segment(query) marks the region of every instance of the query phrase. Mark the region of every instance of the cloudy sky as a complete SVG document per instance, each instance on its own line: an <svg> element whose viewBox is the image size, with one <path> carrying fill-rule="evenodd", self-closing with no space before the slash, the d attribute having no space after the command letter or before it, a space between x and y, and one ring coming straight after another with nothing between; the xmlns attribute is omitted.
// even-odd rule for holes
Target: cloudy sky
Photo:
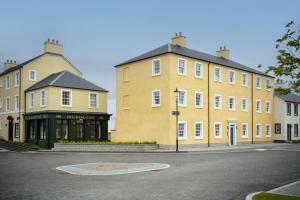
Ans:
<svg viewBox="0 0 300 200"><path fill-rule="evenodd" d="M6 0L0 0L0 62L4 63L5 59L15 59L19 63L38 55L42 52L44 41L48 38L58 39L64 46L64 55L83 72L85 78L109 90L109 112L115 114L115 74L114 65L169 42L174 33L181 31L187 38L187 46L213 55L219 46L226 45L231 51L231 59L254 68L259 64L266 66L276 63L275 40L284 33L284 25L290 20L300 23L300 0L238 0L210 0L206 1L194 0L126 0L95 1L91 0L46 0L28 0L24 1ZM110 123L110 128L114 127L112 119Z"/></svg>

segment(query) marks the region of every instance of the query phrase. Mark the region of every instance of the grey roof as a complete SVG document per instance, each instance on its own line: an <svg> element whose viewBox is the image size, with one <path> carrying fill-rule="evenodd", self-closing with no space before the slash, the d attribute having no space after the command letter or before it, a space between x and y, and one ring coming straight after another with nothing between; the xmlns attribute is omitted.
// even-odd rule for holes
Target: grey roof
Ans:
<svg viewBox="0 0 300 200"><path fill-rule="evenodd" d="M148 52L138 56L119 64L114 67L116 67L134 62L153 57L168 53L173 53L179 55L188 57L204 61L222 65L245 71L250 72L261 75L268 76L273 78L273 77L264 73L236 62L225 58L212 55L201 52L184 47L177 45L171 44L167 44Z"/></svg>
<svg viewBox="0 0 300 200"><path fill-rule="evenodd" d="M108 92L108 91L88 81L83 78L76 75L68 71L60 71L62 72L54 73L52 74L40 81L35 84L27 89L26 88L26 92L50 86L57 87L71 88L78 89L90 90L97 91Z"/></svg>
<svg viewBox="0 0 300 200"><path fill-rule="evenodd" d="M283 95L275 95L278 97L287 102L289 102L300 103L300 95L298 95L290 93L291 94Z"/></svg>

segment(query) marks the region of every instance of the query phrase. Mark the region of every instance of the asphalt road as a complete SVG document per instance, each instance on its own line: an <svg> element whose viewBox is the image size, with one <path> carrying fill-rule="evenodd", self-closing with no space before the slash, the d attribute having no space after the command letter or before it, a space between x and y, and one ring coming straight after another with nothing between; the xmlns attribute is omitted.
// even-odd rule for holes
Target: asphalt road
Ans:
<svg viewBox="0 0 300 200"><path fill-rule="evenodd" d="M257 191L268 190L300 179L300 145L293 145L279 150L258 151L254 150L244 150L229 152L220 151L216 152L164 153L72 153L46 152L0 152L0 199L12 200L57 200L97 199L114 200L147 200L162 199L183 200L187 199L210 200L244 199L247 194ZM55 170L57 166L81 163L98 162L154 162L171 164L170 168L163 170L112 176L81 176L68 174Z"/></svg>

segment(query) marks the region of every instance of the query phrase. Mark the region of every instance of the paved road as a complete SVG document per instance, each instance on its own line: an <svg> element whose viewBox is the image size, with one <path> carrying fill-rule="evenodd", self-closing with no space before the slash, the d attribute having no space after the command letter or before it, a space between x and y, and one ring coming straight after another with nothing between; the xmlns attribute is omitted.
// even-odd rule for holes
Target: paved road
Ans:
<svg viewBox="0 0 300 200"><path fill-rule="evenodd" d="M243 199L248 194L252 192L272 189L300 179L300 146L293 145L283 148L264 151L244 150L229 152L220 151L212 152L170 153L86 153L35 152L0 152L0 199L49 200L82 199L127 200L148 200L165 199L180 200L191 199L212 200ZM63 173L54 169L58 166L64 165L99 161L106 162L151 162L166 163L171 165L170 169L131 174L111 176L80 176Z"/></svg>

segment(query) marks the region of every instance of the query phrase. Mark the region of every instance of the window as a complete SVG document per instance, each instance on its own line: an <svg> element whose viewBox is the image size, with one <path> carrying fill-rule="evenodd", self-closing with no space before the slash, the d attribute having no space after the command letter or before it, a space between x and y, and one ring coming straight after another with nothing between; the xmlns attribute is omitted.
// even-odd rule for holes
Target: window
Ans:
<svg viewBox="0 0 300 200"><path fill-rule="evenodd" d="M2 103L2 98L0 96L0 109L2 109L3 101Z"/></svg>
<svg viewBox="0 0 300 200"><path fill-rule="evenodd" d="M40 128L39 134L40 133L39 139L41 140L45 140L46 138L46 121L45 120L41 120L40 125L39 129Z"/></svg>
<svg viewBox="0 0 300 200"><path fill-rule="evenodd" d="M244 138L248 138L248 123L242 123L241 126L241 137Z"/></svg>
<svg viewBox="0 0 300 200"><path fill-rule="evenodd" d="M287 115L290 116L291 114L291 103L287 103L286 106L287 104Z"/></svg>
<svg viewBox="0 0 300 200"><path fill-rule="evenodd" d="M56 120L56 139L59 140L67 140L68 138L68 120Z"/></svg>
<svg viewBox="0 0 300 200"><path fill-rule="evenodd" d="M34 107L35 101L34 96L34 92L31 92L29 98L30 96L29 103L29 107L32 108Z"/></svg>
<svg viewBox="0 0 300 200"><path fill-rule="evenodd" d="M229 105L227 106L229 106L229 110L234 111L235 109L235 97L229 97L229 103L228 101Z"/></svg>
<svg viewBox="0 0 300 200"><path fill-rule="evenodd" d="M262 135L262 125L260 124L256 124L256 137L261 137Z"/></svg>
<svg viewBox="0 0 300 200"><path fill-rule="evenodd" d="M10 97L6 97L5 102L6 111L10 111Z"/></svg>
<svg viewBox="0 0 300 200"><path fill-rule="evenodd" d="M187 74L187 70L186 61L185 59L179 58L178 61L178 74L181 75L186 75Z"/></svg>
<svg viewBox="0 0 300 200"><path fill-rule="evenodd" d="M152 76L157 76L161 74L161 64L160 59L155 59L153 60L152 61Z"/></svg>
<svg viewBox="0 0 300 200"><path fill-rule="evenodd" d="M76 131L76 138L79 139L83 139L83 120L82 119L80 120L76 120L76 129L75 127Z"/></svg>
<svg viewBox="0 0 300 200"><path fill-rule="evenodd" d="M0 87L3 87L3 80L4 79L0 78Z"/></svg>
<svg viewBox="0 0 300 200"><path fill-rule="evenodd" d="M187 139L187 122L185 121L179 121L178 124L178 139Z"/></svg>
<svg viewBox="0 0 300 200"><path fill-rule="evenodd" d="M214 81L219 82L221 82L221 68L219 67L215 67L214 72Z"/></svg>
<svg viewBox="0 0 300 200"><path fill-rule="evenodd" d="M29 70L29 80L32 81L36 81L37 77L37 73L36 70Z"/></svg>
<svg viewBox="0 0 300 200"><path fill-rule="evenodd" d="M241 103L241 110L245 112L247 112L248 111L247 100L246 98L242 98Z"/></svg>
<svg viewBox="0 0 300 200"><path fill-rule="evenodd" d="M203 93L201 92L195 92L195 107L198 108L203 108Z"/></svg>
<svg viewBox="0 0 300 200"><path fill-rule="evenodd" d="M298 137L299 128L298 130L298 124L294 124L294 137Z"/></svg>
<svg viewBox="0 0 300 200"><path fill-rule="evenodd" d="M89 93L89 108L97 108L98 106L98 94L96 93Z"/></svg>
<svg viewBox="0 0 300 200"><path fill-rule="evenodd" d="M15 97L15 110L18 111L19 109L19 102L20 104L19 100L19 96L17 94Z"/></svg>
<svg viewBox="0 0 300 200"><path fill-rule="evenodd" d="M294 116L298 116L298 104L296 103L294 103Z"/></svg>
<svg viewBox="0 0 300 200"><path fill-rule="evenodd" d="M266 113L271 113L271 105L269 101L266 101Z"/></svg>
<svg viewBox="0 0 300 200"><path fill-rule="evenodd" d="M222 107L222 99L221 95L215 95L215 109L221 109Z"/></svg>
<svg viewBox="0 0 300 200"><path fill-rule="evenodd" d="M275 123L275 134L281 134L281 124L279 123Z"/></svg>
<svg viewBox="0 0 300 200"><path fill-rule="evenodd" d="M261 100L256 100L256 112L261 112Z"/></svg>
<svg viewBox="0 0 300 200"><path fill-rule="evenodd" d="M214 125L214 137L217 138L222 138L222 123L220 122L216 122Z"/></svg>
<svg viewBox="0 0 300 200"><path fill-rule="evenodd" d="M29 123L28 127L29 125L29 138L31 139L35 139L36 135L36 129L34 121L29 121L28 125Z"/></svg>
<svg viewBox="0 0 300 200"><path fill-rule="evenodd" d="M261 89L261 80L259 76L256 76L255 80L256 78L256 87L257 89Z"/></svg>
<svg viewBox="0 0 300 200"><path fill-rule="evenodd" d="M198 78L202 78L203 76L203 71L202 64L198 62L196 62L195 65L195 77Z"/></svg>
<svg viewBox="0 0 300 200"><path fill-rule="evenodd" d="M128 82L129 80L129 67L125 67L125 69L124 67L122 71L123 73L122 74L123 82Z"/></svg>
<svg viewBox="0 0 300 200"><path fill-rule="evenodd" d="M195 139L203 139L203 122L195 122Z"/></svg>
<svg viewBox="0 0 300 200"><path fill-rule="evenodd" d="M153 90L152 93L152 107L156 107L160 106L160 100L161 102L160 95L160 90Z"/></svg>
<svg viewBox="0 0 300 200"><path fill-rule="evenodd" d="M186 90L179 90L178 104L179 106L186 107L187 105L187 94Z"/></svg>
<svg viewBox="0 0 300 200"><path fill-rule="evenodd" d="M15 73L15 87L18 87L20 84L20 72L18 71L16 72Z"/></svg>
<svg viewBox="0 0 300 200"><path fill-rule="evenodd" d="M235 84L235 72L231 70L230 69L228 76L228 82L231 84Z"/></svg>
<svg viewBox="0 0 300 200"><path fill-rule="evenodd" d="M242 86L248 86L248 77L246 73L242 73L242 77L241 82L242 80Z"/></svg>
<svg viewBox="0 0 300 200"><path fill-rule="evenodd" d="M70 90L61 90L61 106L65 106L70 107L72 106L72 91Z"/></svg>
<svg viewBox="0 0 300 200"><path fill-rule="evenodd" d="M271 82L270 79L266 79L266 90L270 90L271 86Z"/></svg>
<svg viewBox="0 0 300 200"><path fill-rule="evenodd" d="M10 89L10 77L11 76L7 75L5 80L7 81L5 83L6 89Z"/></svg>
<svg viewBox="0 0 300 200"><path fill-rule="evenodd" d="M44 107L46 104L46 92L47 91L43 90L41 91L40 92L40 107Z"/></svg>
<svg viewBox="0 0 300 200"><path fill-rule="evenodd" d="M19 138L20 134L20 128L19 123L15 123L15 138Z"/></svg>
<svg viewBox="0 0 300 200"><path fill-rule="evenodd" d="M271 124L266 124L266 137L271 137Z"/></svg>

